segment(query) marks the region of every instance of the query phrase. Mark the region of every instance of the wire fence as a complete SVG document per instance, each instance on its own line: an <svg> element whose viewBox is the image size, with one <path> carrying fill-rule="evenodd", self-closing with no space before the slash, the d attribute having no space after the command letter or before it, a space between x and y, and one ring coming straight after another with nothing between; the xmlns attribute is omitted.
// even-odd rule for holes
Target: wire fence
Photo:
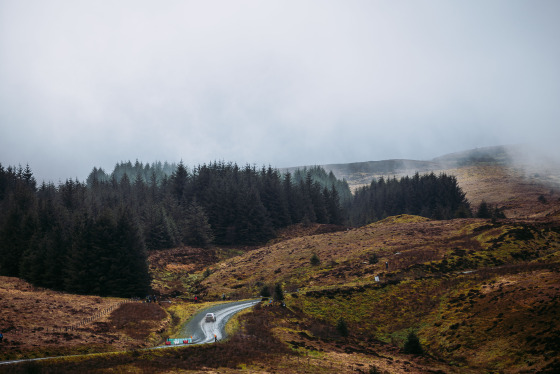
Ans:
<svg viewBox="0 0 560 374"><path fill-rule="evenodd" d="M136 299L126 299L112 305L102 310L96 312L87 317L83 318L78 322L64 326L52 326L28 328L29 327L15 326L4 330L4 332L8 332L11 334L26 334L38 332L45 333L62 333L74 331L87 325L109 314L124 304L136 302L140 301Z"/></svg>

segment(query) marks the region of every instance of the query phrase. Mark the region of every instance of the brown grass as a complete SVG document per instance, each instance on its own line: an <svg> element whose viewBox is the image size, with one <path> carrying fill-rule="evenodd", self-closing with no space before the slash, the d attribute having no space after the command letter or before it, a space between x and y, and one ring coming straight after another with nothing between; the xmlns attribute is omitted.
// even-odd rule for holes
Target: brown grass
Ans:
<svg viewBox="0 0 560 374"><path fill-rule="evenodd" d="M253 311L240 317L241 328L239 333L226 342L216 344L151 351L137 351L100 357L90 357L23 364L10 366L8 373L27 373L30 369L46 373L106 372L165 373L175 372L234 373L238 372L255 373L268 373L272 372L291 373L352 373L359 372L368 373L372 367L387 373L405 373L416 374L430 372L458 373L457 369L431 359L401 354L399 350L385 344L373 341L366 342L357 337L351 336L344 338L337 336L326 338L315 336L307 329L320 323L288 309L277 306L257 307Z"/></svg>
<svg viewBox="0 0 560 374"><path fill-rule="evenodd" d="M511 167L492 165L473 166L447 170L446 173L456 176L460 186L466 194L467 198L475 209L482 200L503 209L508 218L528 218L533 219L554 216L558 217L560 213L560 186L556 184L533 175L527 175L523 169ZM547 198L547 204L541 203L537 200L541 194Z"/></svg>
<svg viewBox="0 0 560 374"><path fill-rule="evenodd" d="M560 285L558 266L560 262L560 202L556 186L540 183L542 178L502 166L480 165L444 171L455 175L474 207L483 200L504 209L508 219L495 222L479 219L436 221L405 215L395 217L358 229L316 225L291 227L281 233L279 238L260 248L202 250L189 247L151 253L150 262L156 292L167 295L189 295L206 292L209 299L219 299L224 292L230 298L256 296L263 285L283 284L289 309L262 308L239 318L242 330L229 341L210 346L122 354L19 366L15 372L40 369L46 372L76 372L96 369L100 372L206 372L233 373L285 372L289 373L368 372L373 366L381 372L397 373L494 371L512 373L537 371L552 372L560 368L560 329L558 325ZM0 329L21 326L30 332L28 341L4 330L7 344L0 347L2 357L18 357L26 354L47 355L46 350L101 350L140 347L174 321L154 305L128 304L74 331L48 334L38 328L46 326L65 327L96 314L122 300L70 295L35 288L14 278L1 278L0 300L4 305ZM399 351L410 328L416 328L429 357L405 356ZM352 328L349 338L339 337L333 325L341 315ZM309 260L316 253L321 262L314 267ZM201 274L208 267L213 273L203 281ZM371 254L376 254L380 262L370 265ZM174 315L178 312L174 305L167 310ZM546 196L546 203L537 201L541 195Z"/></svg>
<svg viewBox="0 0 560 374"><path fill-rule="evenodd" d="M161 330L167 319L167 314L156 304L128 303L122 304L124 299L74 295L38 288L16 278L0 277L0 301L3 305L1 312L0 328L4 335L4 341L0 346L0 358L6 359L10 358L51 356L63 353L102 351L144 346L146 336L155 331Z"/></svg>

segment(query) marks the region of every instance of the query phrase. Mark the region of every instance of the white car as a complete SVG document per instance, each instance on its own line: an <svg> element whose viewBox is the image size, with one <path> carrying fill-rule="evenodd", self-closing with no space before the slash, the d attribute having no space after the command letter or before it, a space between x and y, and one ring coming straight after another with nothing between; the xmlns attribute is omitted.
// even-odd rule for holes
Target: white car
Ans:
<svg viewBox="0 0 560 374"><path fill-rule="evenodd" d="M216 317L214 313L207 313L205 317L205 321L208 322L214 322L216 321Z"/></svg>

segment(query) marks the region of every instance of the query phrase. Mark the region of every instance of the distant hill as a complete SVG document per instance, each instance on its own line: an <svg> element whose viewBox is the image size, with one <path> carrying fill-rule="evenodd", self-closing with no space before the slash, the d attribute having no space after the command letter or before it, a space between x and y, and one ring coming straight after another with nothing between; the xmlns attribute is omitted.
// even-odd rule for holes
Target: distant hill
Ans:
<svg viewBox="0 0 560 374"><path fill-rule="evenodd" d="M543 168L548 169L544 172L549 175L552 169L553 173L560 175L560 165L536 154L538 150L521 145L503 145L497 146L477 148L443 155L430 160L393 159L374 161L319 165L328 172L332 171L337 178L346 180L351 188L354 188L371 183L372 179L382 177L400 177L406 175L412 175L417 172L421 174L432 172L437 174L443 172L449 173L457 169L472 166L506 166L522 168L527 173L543 173ZM304 168L305 166L283 169L291 171Z"/></svg>
<svg viewBox="0 0 560 374"><path fill-rule="evenodd" d="M505 165L513 162L516 155L520 154L521 150L521 146L495 146L491 147L478 148L454 153L448 154L434 158L432 161L446 167L450 167L465 166L479 164L488 164L488 163Z"/></svg>
<svg viewBox="0 0 560 374"><path fill-rule="evenodd" d="M360 162L344 164L334 164L322 165L328 171L332 171L337 177L347 179L347 180L353 176L363 174L371 174L375 175L384 174L389 174L415 172L428 172L432 170L437 170L441 169L441 164L433 161L425 161L402 159L389 159L391 160L374 161Z"/></svg>

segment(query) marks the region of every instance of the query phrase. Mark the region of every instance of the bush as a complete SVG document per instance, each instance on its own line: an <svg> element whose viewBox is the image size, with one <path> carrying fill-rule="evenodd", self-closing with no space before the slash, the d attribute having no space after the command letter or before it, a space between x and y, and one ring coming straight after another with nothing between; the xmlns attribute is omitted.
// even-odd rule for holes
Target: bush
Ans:
<svg viewBox="0 0 560 374"><path fill-rule="evenodd" d="M374 253L372 253L369 258L368 260L371 265L378 263L379 260L378 259L377 255Z"/></svg>
<svg viewBox="0 0 560 374"><path fill-rule="evenodd" d="M270 297L271 295L271 293L269 287L265 285L266 286L263 286L260 292L260 295L263 297Z"/></svg>
<svg viewBox="0 0 560 374"><path fill-rule="evenodd" d="M336 328L340 335L345 337L348 336L349 332L347 324L343 317L340 317L338 321L337 322Z"/></svg>
<svg viewBox="0 0 560 374"><path fill-rule="evenodd" d="M283 301L284 299L284 293L283 291L282 286L279 282L278 284L276 284L274 291L274 299L277 301Z"/></svg>
<svg viewBox="0 0 560 374"><path fill-rule="evenodd" d="M492 217L491 210L490 206L486 203L483 199L479 206L476 214L476 218L490 218Z"/></svg>
<svg viewBox="0 0 560 374"><path fill-rule="evenodd" d="M310 263L314 266L315 266L319 265L321 261L320 260L316 253L313 253L312 258L311 256Z"/></svg>
<svg viewBox="0 0 560 374"><path fill-rule="evenodd" d="M404 352L407 353L411 354L422 355L423 354L423 350L422 348L418 337L414 331L410 331L407 337L407 340L404 345Z"/></svg>

